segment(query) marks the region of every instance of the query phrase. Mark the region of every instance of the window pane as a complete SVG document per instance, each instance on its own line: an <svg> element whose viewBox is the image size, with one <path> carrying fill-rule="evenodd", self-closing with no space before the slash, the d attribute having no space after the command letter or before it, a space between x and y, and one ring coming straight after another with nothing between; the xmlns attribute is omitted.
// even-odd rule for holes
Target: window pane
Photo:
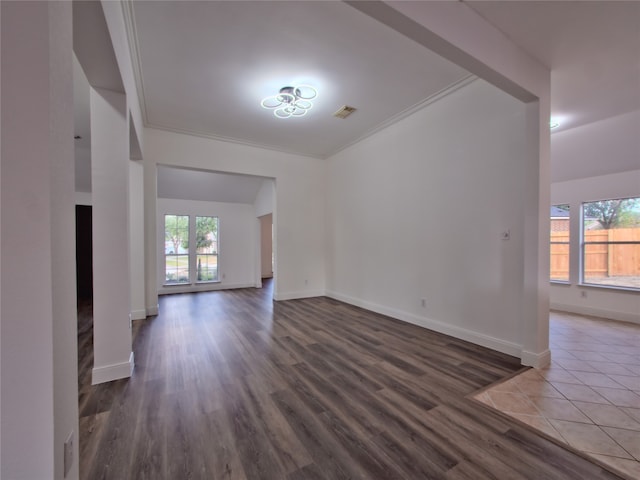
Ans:
<svg viewBox="0 0 640 480"><path fill-rule="evenodd" d="M640 288L640 198L626 198L583 203L583 282L592 284L610 286L633 288Z"/></svg>
<svg viewBox="0 0 640 480"><path fill-rule="evenodd" d="M185 215L165 215L165 284L189 283L189 263L188 259L189 245L189 217Z"/></svg>
<svg viewBox="0 0 640 480"><path fill-rule="evenodd" d="M196 242L197 264L197 273L196 277L198 282L203 282L218 281L218 218L207 216L196 216Z"/></svg>
<svg viewBox="0 0 640 480"><path fill-rule="evenodd" d="M184 283L189 283L189 274L188 255L167 255L165 258L165 283L169 284Z"/></svg>
<svg viewBox="0 0 640 480"><path fill-rule="evenodd" d="M165 254L188 254L189 236L189 216L165 215Z"/></svg>
<svg viewBox="0 0 640 480"><path fill-rule="evenodd" d="M555 205L551 207L550 218L550 279L557 281L569 281L569 258L570 248L569 244L570 238L570 216L569 205Z"/></svg>
<svg viewBox="0 0 640 480"><path fill-rule="evenodd" d="M218 217L212 217L196 216L196 252L199 254L217 254L218 248Z"/></svg>
<svg viewBox="0 0 640 480"><path fill-rule="evenodd" d="M197 282L217 281L218 279L217 255L197 255Z"/></svg>

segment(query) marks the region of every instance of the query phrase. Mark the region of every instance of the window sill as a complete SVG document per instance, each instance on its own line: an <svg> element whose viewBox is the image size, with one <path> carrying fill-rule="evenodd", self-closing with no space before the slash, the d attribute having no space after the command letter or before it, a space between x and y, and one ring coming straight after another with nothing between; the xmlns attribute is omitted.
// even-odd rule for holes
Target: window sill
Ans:
<svg viewBox="0 0 640 480"><path fill-rule="evenodd" d="M180 283L165 283L161 286L170 288L173 287L180 287L192 285L188 282L184 282Z"/></svg>
<svg viewBox="0 0 640 480"><path fill-rule="evenodd" d="M640 289L631 287L614 286L608 285L591 284L585 283L579 283L577 287L584 288L589 288L598 289L611 290L623 292L636 293L640 293Z"/></svg>
<svg viewBox="0 0 640 480"><path fill-rule="evenodd" d="M550 280L550 284L552 285L567 286L571 286L571 285L570 281L558 280Z"/></svg>

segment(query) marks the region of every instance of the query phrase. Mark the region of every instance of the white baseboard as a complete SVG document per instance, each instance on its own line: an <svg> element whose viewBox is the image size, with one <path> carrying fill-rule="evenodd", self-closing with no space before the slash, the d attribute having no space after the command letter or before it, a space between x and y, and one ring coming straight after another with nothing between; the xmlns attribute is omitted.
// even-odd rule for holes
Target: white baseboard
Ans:
<svg viewBox="0 0 640 480"><path fill-rule="evenodd" d="M278 293L274 292L274 297L273 295L274 300L279 301L297 299L316 297L325 296L325 292L320 290L316 291L306 291L290 292L286 292Z"/></svg>
<svg viewBox="0 0 640 480"><path fill-rule="evenodd" d="M165 295L177 293L192 293L222 290L244 288L255 288L255 282L251 283L226 284L220 283L207 283L192 285L189 284L185 285L179 285L163 286L158 289L158 295Z"/></svg>
<svg viewBox="0 0 640 480"><path fill-rule="evenodd" d="M132 310L130 314L131 319L134 320L138 320L145 319L147 315L146 310L147 309L140 309L136 310Z"/></svg>
<svg viewBox="0 0 640 480"><path fill-rule="evenodd" d="M546 367L550 364L551 360L551 353L549 349L548 349L543 352L539 353L530 352L522 349L521 360L522 365L529 366L540 369Z"/></svg>
<svg viewBox="0 0 640 480"><path fill-rule="evenodd" d="M552 302L550 305L550 309L571 313L600 317L613 320L640 324L640 314L637 314L601 309L590 307Z"/></svg>
<svg viewBox="0 0 640 480"><path fill-rule="evenodd" d="M154 305L156 306L146 307L146 316L154 316L158 315L159 311L159 306L158 304Z"/></svg>
<svg viewBox="0 0 640 480"><path fill-rule="evenodd" d="M353 305L425 328L431 330L448 335L513 356L521 358L522 350L522 346L486 335L456 326L447 324L436 320L418 316L411 313L386 307L327 290L326 296Z"/></svg>
<svg viewBox="0 0 640 480"><path fill-rule="evenodd" d="M129 377L132 375L134 367L134 353L130 352L129 362L124 362L117 364L108 365L99 367L94 367L92 371L92 385L95 385L111 381Z"/></svg>

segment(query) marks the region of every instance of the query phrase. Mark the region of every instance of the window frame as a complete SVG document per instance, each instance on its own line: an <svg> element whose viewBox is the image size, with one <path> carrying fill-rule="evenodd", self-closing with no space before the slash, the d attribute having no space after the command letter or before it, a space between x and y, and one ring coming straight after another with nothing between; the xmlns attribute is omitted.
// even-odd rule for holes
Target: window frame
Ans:
<svg viewBox="0 0 640 480"><path fill-rule="evenodd" d="M592 283L586 279L586 264L587 246L592 245L640 245L640 241L586 241L585 216L585 206L594 203L599 202L631 199L640 201L640 196L633 196L629 197L607 198L599 200L594 200L581 202L580 209L580 250L579 285L584 287L597 288L635 292L640 292L640 287L636 287L625 285L611 285L599 283ZM608 231L611 229L602 229ZM607 247L607 255L609 249Z"/></svg>
<svg viewBox="0 0 640 480"><path fill-rule="evenodd" d="M178 286L189 285L191 282L191 268L190 255L191 241L190 243L191 233L190 231L191 227L190 215L165 213L163 216L164 248L163 257L163 267L164 275L163 286ZM176 252L170 253L166 253L167 231L167 217L186 217L187 221L186 231L187 233L187 244L186 253L180 253ZM177 259L181 257L186 257L187 261L186 264L187 274L186 281L178 281L178 266L176 266L176 282L171 282L167 281L167 257L174 257Z"/></svg>
<svg viewBox="0 0 640 480"><path fill-rule="evenodd" d="M196 232L195 237L197 241L198 218L210 218L215 219L215 227L216 231L215 236L215 253L198 253L198 246L194 244L194 260L195 264L194 275L194 284L220 283L219 252L219 232L220 224L219 217L214 215L193 215L195 219L194 225ZM215 257L216 261L216 271L215 278L210 280L198 280L199 273L198 262L200 256Z"/></svg>

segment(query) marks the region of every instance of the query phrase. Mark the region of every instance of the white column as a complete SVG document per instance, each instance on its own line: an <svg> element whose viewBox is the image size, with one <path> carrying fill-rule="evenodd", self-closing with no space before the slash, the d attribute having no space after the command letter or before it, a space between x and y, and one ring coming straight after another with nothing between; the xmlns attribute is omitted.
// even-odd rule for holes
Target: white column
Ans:
<svg viewBox="0 0 640 480"><path fill-rule="evenodd" d="M143 165L141 161L129 161L129 197L130 267L131 289L131 316L132 320L142 319L146 318L145 294L145 262L144 239L144 192Z"/></svg>
<svg viewBox="0 0 640 480"><path fill-rule="evenodd" d="M93 284L94 351L93 385L130 376L133 368L133 353L131 349L129 239L129 131L126 98L125 94L92 87L90 94L92 185Z"/></svg>
<svg viewBox="0 0 640 480"><path fill-rule="evenodd" d="M539 368L545 367L550 363L551 355L549 349L549 234L550 184L549 164L550 160L550 136L548 124L550 114L549 97L527 104L527 123L528 147L525 171L526 179L526 189L522 193L524 200L524 260L522 331L522 364Z"/></svg>
<svg viewBox="0 0 640 480"><path fill-rule="evenodd" d="M69 2L2 2L1 7L1 159L0 214L1 298L0 318L1 340L1 464L0 477L10 479L63 478L63 443L73 431L76 445L78 436L77 387L77 323L75 309L75 258L72 62L72 10ZM77 446L67 479L78 479L78 451Z"/></svg>

